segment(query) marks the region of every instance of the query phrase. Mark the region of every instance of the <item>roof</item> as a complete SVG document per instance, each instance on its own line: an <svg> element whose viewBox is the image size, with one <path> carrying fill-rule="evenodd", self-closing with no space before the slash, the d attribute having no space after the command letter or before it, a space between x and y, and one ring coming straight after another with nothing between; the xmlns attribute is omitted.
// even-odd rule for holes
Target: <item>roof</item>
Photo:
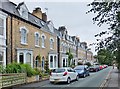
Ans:
<svg viewBox="0 0 120 89"><path fill-rule="evenodd" d="M33 24L34 25L35 25L40 28L42 28L42 30L50 33L53 34L48 27L46 22L45 22L39 18L35 16L29 12L28 13L28 20L27 20L20 16L18 9L20 6L24 4L24 2L20 3L18 6L12 2L8 1L10 0L5 0L4 2L0 2L0 9L9 14L12 14L13 16L17 16L17 17L22 19Z"/></svg>

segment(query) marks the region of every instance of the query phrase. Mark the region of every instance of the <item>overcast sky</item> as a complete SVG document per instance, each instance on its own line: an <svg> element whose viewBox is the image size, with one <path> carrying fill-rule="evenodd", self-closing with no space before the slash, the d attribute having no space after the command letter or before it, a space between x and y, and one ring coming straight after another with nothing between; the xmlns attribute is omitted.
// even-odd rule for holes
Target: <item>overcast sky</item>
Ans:
<svg viewBox="0 0 120 89"><path fill-rule="evenodd" d="M28 8L31 13L33 11L35 7L39 7L43 10L42 11L47 13L48 17L48 20L51 20L56 28L58 28L60 26L66 26L69 35L74 36L72 35L78 36L80 37L80 41L82 42L85 41L89 44L88 45L94 42L96 42L94 35L104 30L107 30L107 27L105 26L99 27L95 25L97 24L93 24L92 19L92 18L96 15L92 13L90 14L86 14L86 12L91 8L86 5L94 0L59 0L61 1L57 0L33 0L35 1L31 0L32 1L26 0L9 0L17 4L23 1L24 1ZM94 47L89 47L94 54L96 54L94 50ZM48 8L47 12L45 9L45 8Z"/></svg>

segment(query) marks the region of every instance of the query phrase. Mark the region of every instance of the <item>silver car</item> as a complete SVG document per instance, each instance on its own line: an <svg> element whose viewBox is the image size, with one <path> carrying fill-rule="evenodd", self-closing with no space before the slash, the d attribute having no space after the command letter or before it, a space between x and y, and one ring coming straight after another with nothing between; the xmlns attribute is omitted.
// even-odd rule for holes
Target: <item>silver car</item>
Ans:
<svg viewBox="0 0 120 89"><path fill-rule="evenodd" d="M62 67L64 68L59 68L53 69L53 70L50 74L50 79L49 79L51 83L56 82L67 82L68 84L73 80L78 80L79 77L77 72L73 69L69 67L64 67L66 68Z"/></svg>

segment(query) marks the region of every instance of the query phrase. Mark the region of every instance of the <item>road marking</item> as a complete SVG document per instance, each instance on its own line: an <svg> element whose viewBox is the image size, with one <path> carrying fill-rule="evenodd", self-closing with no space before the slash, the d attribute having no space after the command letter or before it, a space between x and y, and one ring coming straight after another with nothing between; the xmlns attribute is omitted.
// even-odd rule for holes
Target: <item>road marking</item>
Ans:
<svg viewBox="0 0 120 89"><path fill-rule="evenodd" d="M103 89L103 86L104 88L107 82L110 77L111 71L112 73L112 68L111 68L107 76L100 86L100 88L98 89Z"/></svg>

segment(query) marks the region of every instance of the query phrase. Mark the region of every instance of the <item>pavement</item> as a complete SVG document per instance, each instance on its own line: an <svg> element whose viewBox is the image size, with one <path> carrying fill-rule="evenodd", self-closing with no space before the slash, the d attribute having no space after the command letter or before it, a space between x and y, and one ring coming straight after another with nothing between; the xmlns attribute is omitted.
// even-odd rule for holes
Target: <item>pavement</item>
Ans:
<svg viewBox="0 0 120 89"><path fill-rule="evenodd" d="M116 66L113 70L113 67L110 72L108 80L105 86L106 87L108 87L108 89L111 88L115 87L113 88L116 89L120 89L120 70L119 72Z"/></svg>

